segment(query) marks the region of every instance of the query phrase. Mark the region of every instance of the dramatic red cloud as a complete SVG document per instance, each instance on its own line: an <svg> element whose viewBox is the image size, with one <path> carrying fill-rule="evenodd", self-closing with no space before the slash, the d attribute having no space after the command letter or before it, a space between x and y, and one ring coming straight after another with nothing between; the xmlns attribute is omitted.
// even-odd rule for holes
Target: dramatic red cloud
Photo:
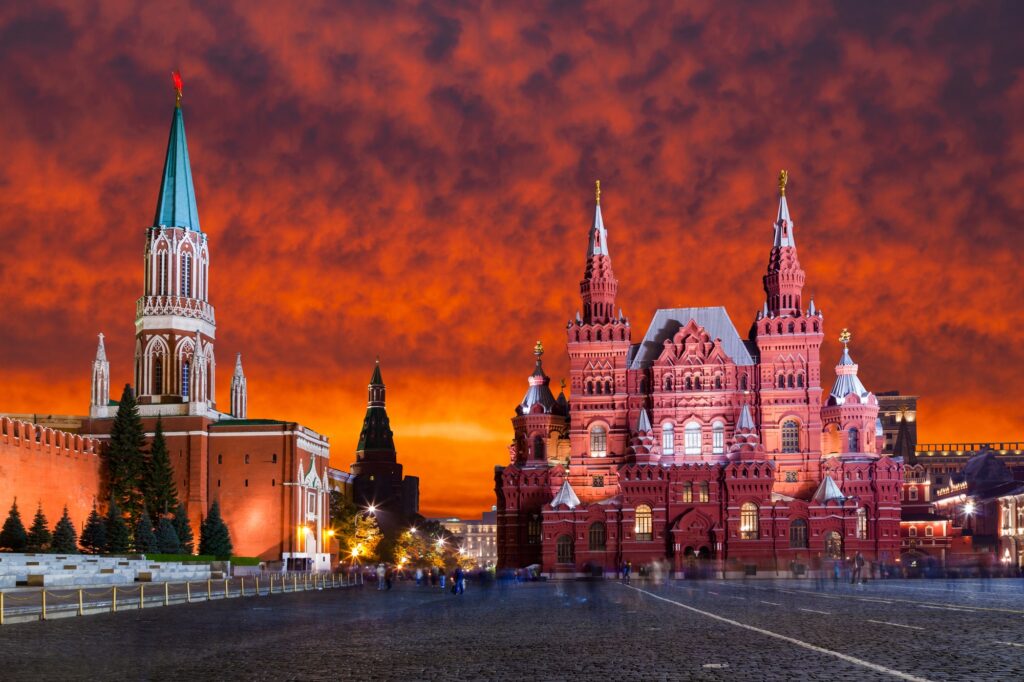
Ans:
<svg viewBox="0 0 1024 682"><path fill-rule="evenodd" d="M829 330L825 358L839 357L835 335L848 325L864 382L875 391L898 388L922 396L919 427L922 441L1022 438L1024 400L1017 395L1024 352L1014 338L1024 324L1019 258L1024 214L1024 51L1019 47L1020 3L772 4L575 2L489 3L479 12L463 2L213 3L7 2L0 11L2 163L0 167L0 276L6 313L0 344L0 410L84 413L96 332L106 332L115 386L131 379L134 303L141 290L143 233L152 218L174 95L168 71L179 67L186 81L183 101L201 219L212 246L211 293L219 317L217 347L222 369L241 350L249 379L251 415L295 419L331 436L335 465L352 461L374 355L381 354L396 442L408 472L421 476L423 512L473 515L493 504L493 464L506 462L512 410L525 390L536 339L548 344L545 366L556 382L565 373L564 325L576 312L594 180L600 177L621 303L638 339L656 307L725 304L742 334L760 305L779 167L791 170L790 198L801 259ZM229 372L220 371L219 397L226 406Z"/></svg>

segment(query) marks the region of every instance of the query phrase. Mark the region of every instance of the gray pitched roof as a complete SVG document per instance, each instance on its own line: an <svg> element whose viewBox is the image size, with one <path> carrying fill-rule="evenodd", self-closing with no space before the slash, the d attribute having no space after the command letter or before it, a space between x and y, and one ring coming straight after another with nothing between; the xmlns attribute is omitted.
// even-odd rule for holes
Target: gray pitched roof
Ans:
<svg viewBox="0 0 1024 682"><path fill-rule="evenodd" d="M705 329L712 339L721 339L723 350L737 365L746 366L753 365L754 361L744 342L739 336L724 307L710 307L661 309L657 310L644 338L632 359L630 369L638 369L648 366L662 354L664 341L671 338L682 327L692 320Z"/></svg>
<svg viewBox="0 0 1024 682"><path fill-rule="evenodd" d="M834 500L843 501L845 497L831 476L826 475L813 496L813 501L819 503L825 503Z"/></svg>
<svg viewBox="0 0 1024 682"><path fill-rule="evenodd" d="M580 501L569 482L567 478L559 491L550 503L552 508L556 508L560 505L564 505L571 510L580 505Z"/></svg>

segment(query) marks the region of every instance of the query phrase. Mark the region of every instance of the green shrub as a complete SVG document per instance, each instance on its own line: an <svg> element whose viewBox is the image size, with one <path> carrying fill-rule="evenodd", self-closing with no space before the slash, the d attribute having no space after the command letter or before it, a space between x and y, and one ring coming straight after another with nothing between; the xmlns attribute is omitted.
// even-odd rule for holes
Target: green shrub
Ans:
<svg viewBox="0 0 1024 682"><path fill-rule="evenodd" d="M257 557L246 557L234 556L230 558L230 560L234 566L257 566L261 563L261 559Z"/></svg>

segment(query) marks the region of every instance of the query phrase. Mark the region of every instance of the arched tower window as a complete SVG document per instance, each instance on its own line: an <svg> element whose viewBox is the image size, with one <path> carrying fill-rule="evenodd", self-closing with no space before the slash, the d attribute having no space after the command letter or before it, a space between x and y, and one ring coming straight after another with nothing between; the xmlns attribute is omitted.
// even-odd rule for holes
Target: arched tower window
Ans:
<svg viewBox="0 0 1024 682"><path fill-rule="evenodd" d="M794 374L789 374L788 377L788 387L790 388L794 388L795 384Z"/></svg>
<svg viewBox="0 0 1024 682"><path fill-rule="evenodd" d="M785 388L785 376L780 374L778 378L778 388Z"/></svg>
<svg viewBox="0 0 1024 682"><path fill-rule="evenodd" d="M606 528L604 523L600 522L596 522L589 527L589 541L588 546L591 551L602 551L606 549Z"/></svg>
<svg viewBox="0 0 1024 682"><path fill-rule="evenodd" d="M724 453L724 423L720 421L714 421L712 427L712 436L713 434L712 450L713 454L720 454Z"/></svg>
<svg viewBox="0 0 1024 682"><path fill-rule="evenodd" d="M673 387L673 380L671 375L666 375L664 378L664 391L672 391Z"/></svg>
<svg viewBox="0 0 1024 682"><path fill-rule="evenodd" d="M692 484L689 480L683 483L683 497L682 501L685 503L690 503L693 501L692 490Z"/></svg>
<svg viewBox="0 0 1024 682"><path fill-rule="evenodd" d="M590 432L590 455L593 457L605 457L607 454L607 430L602 426L595 426Z"/></svg>
<svg viewBox="0 0 1024 682"><path fill-rule="evenodd" d="M153 384L151 392L153 394L158 395L163 393L163 359L161 356L157 356L154 361L153 368Z"/></svg>
<svg viewBox="0 0 1024 682"><path fill-rule="evenodd" d="M538 435L533 438L533 455L535 460L545 460L545 442L542 436Z"/></svg>
<svg viewBox="0 0 1024 682"><path fill-rule="evenodd" d="M686 424L684 435L685 455L701 455L701 428L699 424L695 423Z"/></svg>
<svg viewBox="0 0 1024 682"><path fill-rule="evenodd" d="M721 376L716 376L714 381L714 385L715 389L721 389L722 387L722 380Z"/></svg>
<svg viewBox="0 0 1024 682"><path fill-rule="evenodd" d="M653 517L651 507L644 504L636 506L635 519L635 532L636 540L641 541L649 541L653 539Z"/></svg>
<svg viewBox="0 0 1024 682"><path fill-rule="evenodd" d="M747 376L743 374L740 378L740 389L744 391L748 389L748 383Z"/></svg>
<svg viewBox="0 0 1024 682"><path fill-rule="evenodd" d="M741 506L740 515L740 529L741 539L751 540L758 538L759 532L759 513L758 506L752 502L746 502Z"/></svg>
<svg viewBox="0 0 1024 682"><path fill-rule="evenodd" d="M693 388L693 381L691 377L687 376L685 379L685 389L688 390L692 390Z"/></svg>
<svg viewBox="0 0 1024 682"><path fill-rule="evenodd" d="M185 297L191 297L192 283L191 261L190 254L186 252L181 254L181 295Z"/></svg>
<svg viewBox="0 0 1024 682"><path fill-rule="evenodd" d="M802 373L797 375L797 387L802 388L804 387L804 377Z"/></svg>
<svg viewBox="0 0 1024 682"><path fill-rule="evenodd" d="M612 382L610 381L606 381L605 384L605 392L608 396L609 395L613 394Z"/></svg>
<svg viewBox="0 0 1024 682"><path fill-rule="evenodd" d="M674 454L674 425L671 423L665 423L662 427L662 450L663 454Z"/></svg>
<svg viewBox="0 0 1024 682"><path fill-rule="evenodd" d="M848 433L848 452L860 452L859 441L859 430L856 428L851 428Z"/></svg>
<svg viewBox="0 0 1024 682"><path fill-rule="evenodd" d="M159 295L167 295L167 274L168 254L166 250L158 252L158 281L157 286Z"/></svg>
<svg viewBox="0 0 1024 682"><path fill-rule="evenodd" d="M696 390L700 390L702 386L701 382L701 378L697 375L694 379L694 387Z"/></svg>
<svg viewBox="0 0 1024 682"><path fill-rule="evenodd" d="M799 424L794 420L788 420L782 424L782 453L794 453L799 452L800 448L799 437Z"/></svg>
<svg viewBox="0 0 1024 682"><path fill-rule="evenodd" d="M181 396L186 399L189 397L190 371L190 362L186 360L182 365L181 376Z"/></svg>

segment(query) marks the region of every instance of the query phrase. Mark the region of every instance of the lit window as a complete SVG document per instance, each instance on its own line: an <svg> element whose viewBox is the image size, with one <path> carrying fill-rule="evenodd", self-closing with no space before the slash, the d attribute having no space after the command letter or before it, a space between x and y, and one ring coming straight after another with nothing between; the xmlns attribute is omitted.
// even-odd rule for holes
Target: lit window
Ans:
<svg viewBox="0 0 1024 682"><path fill-rule="evenodd" d="M667 423L662 426L662 448L663 454L674 454L674 425L671 423Z"/></svg>
<svg viewBox="0 0 1024 682"><path fill-rule="evenodd" d="M602 426L595 426L590 433L590 455L593 457L605 457L607 454L607 430Z"/></svg>
<svg viewBox="0 0 1024 682"><path fill-rule="evenodd" d="M692 503L692 483L688 481L683 484L683 497L682 501L685 503Z"/></svg>
<svg viewBox="0 0 1024 682"><path fill-rule="evenodd" d="M604 523L598 522L591 525L589 531L589 549L592 551L602 551L606 549L606 529Z"/></svg>
<svg viewBox="0 0 1024 682"><path fill-rule="evenodd" d="M928 537L933 537L934 532L932 527L930 526L926 526L925 529L925 536Z"/></svg>
<svg viewBox="0 0 1024 682"><path fill-rule="evenodd" d="M724 423L720 421L715 421L712 426L713 441L712 446L712 452L715 454L720 454L724 453Z"/></svg>
<svg viewBox="0 0 1024 682"><path fill-rule="evenodd" d="M709 501L709 484L706 482L701 482L699 485L699 502L705 503Z"/></svg>
<svg viewBox="0 0 1024 682"><path fill-rule="evenodd" d="M868 518L866 509L862 507L857 510L856 529L856 534L858 539L867 539L868 533Z"/></svg>
<svg viewBox="0 0 1024 682"><path fill-rule="evenodd" d="M800 448L799 437L799 424L794 420L788 420L782 424L782 452L787 453L794 453L799 452Z"/></svg>
<svg viewBox="0 0 1024 682"><path fill-rule="evenodd" d="M759 514L758 506L752 502L746 502L741 506L740 517L740 531L741 539L757 539L759 532Z"/></svg>
<svg viewBox="0 0 1024 682"><path fill-rule="evenodd" d="M804 548L808 546L807 522L803 519L795 519L790 526L790 548Z"/></svg>
<svg viewBox="0 0 1024 682"><path fill-rule="evenodd" d="M859 452L859 430L855 428L851 428L848 433L848 452L854 453L855 452Z"/></svg>
<svg viewBox="0 0 1024 682"><path fill-rule="evenodd" d="M635 529L636 539L640 541L649 541L653 539L653 533L652 529L653 523L652 509L647 505L640 505L636 507L635 518Z"/></svg>
<svg viewBox="0 0 1024 682"><path fill-rule="evenodd" d="M701 455L701 434L700 425L696 423L691 423L685 426L685 455Z"/></svg>
<svg viewBox="0 0 1024 682"><path fill-rule="evenodd" d="M539 544L541 536L541 521L539 515L533 515L528 519L527 530L527 543L533 545Z"/></svg>
<svg viewBox="0 0 1024 682"><path fill-rule="evenodd" d="M563 535L558 537L556 543L557 563L573 563L574 559L573 552L573 544L572 537L568 535Z"/></svg>
<svg viewBox="0 0 1024 682"><path fill-rule="evenodd" d="M189 398L189 384L190 364L187 360L182 366L181 379L181 394L183 398Z"/></svg>

